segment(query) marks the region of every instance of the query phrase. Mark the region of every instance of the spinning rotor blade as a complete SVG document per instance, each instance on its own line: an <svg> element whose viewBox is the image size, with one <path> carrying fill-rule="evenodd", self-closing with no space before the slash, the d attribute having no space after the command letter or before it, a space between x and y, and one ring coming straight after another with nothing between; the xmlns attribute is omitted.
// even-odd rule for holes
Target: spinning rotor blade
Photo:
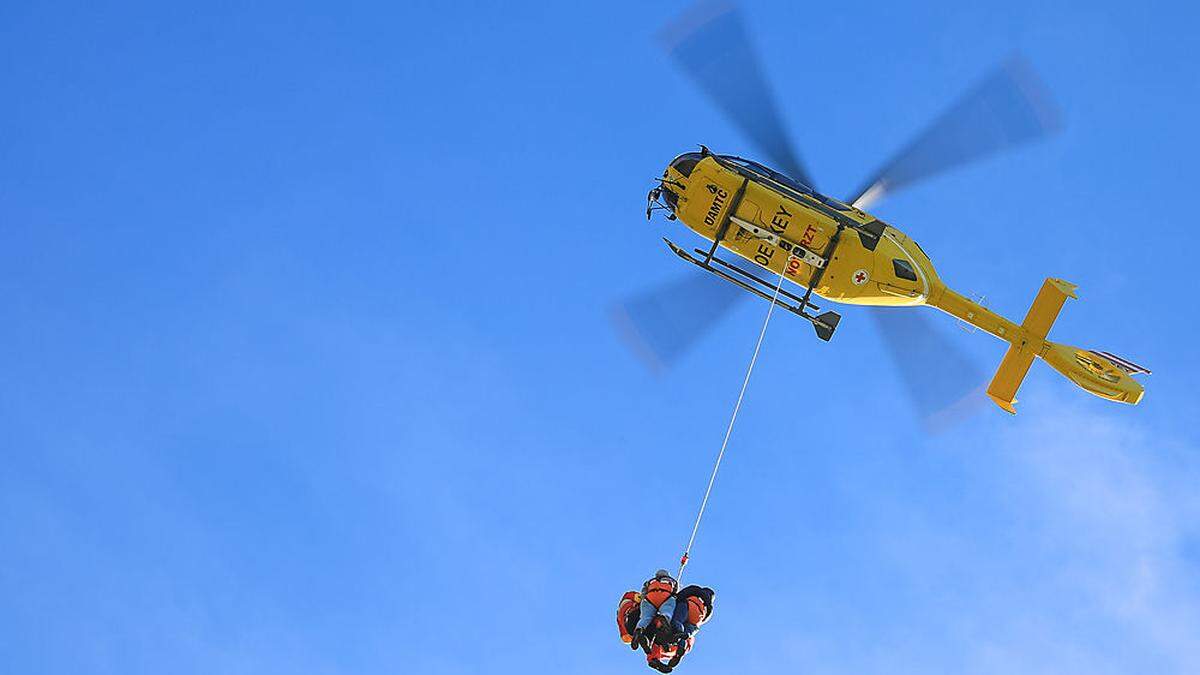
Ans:
<svg viewBox="0 0 1200 675"><path fill-rule="evenodd" d="M789 176L811 187L812 182L785 130L779 111L755 54L751 49L748 33L739 10L731 5L700 3L663 29L660 37L666 49L680 67L728 119L741 129L760 149L772 163Z"/></svg>
<svg viewBox="0 0 1200 675"><path fill-rule="evenodd" d="M916 411L926 429L935 432L945 429L986 407L985 393L987 379L972 359L956 347L954 343L938 330L922 308L873 308L870 312L896 365Z"/></svg>
<svg viewBox="0 0 1200 675"><path fill-rule="evenodd" d="M1041 83L1027 63L1015 57L992 73L955 103L928 128L894 157L848 201L858 208L866 209L883 196L913 182L990 155L1002 149L1048 135L1059 128L1057 111Z"/></svg>
<svg viewBox="0 0 1200 675"><path fill-rule="evenodd" d="M670 366L705 335L722 318L727 315L738 299L749 296L736 287L710 275L692 273L682 278L665 283L628 298L613 309L612 317L622 335L638 354L656 371Z"/></svg>

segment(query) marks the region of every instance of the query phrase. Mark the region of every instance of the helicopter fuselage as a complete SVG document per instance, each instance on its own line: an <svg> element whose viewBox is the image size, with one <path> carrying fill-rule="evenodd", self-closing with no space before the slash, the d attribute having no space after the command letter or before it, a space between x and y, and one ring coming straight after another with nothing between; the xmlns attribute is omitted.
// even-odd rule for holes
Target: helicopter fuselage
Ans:
<svg viewBox="0 0 1200 675"><path fill-rule="evenodd" d="M883 306L923 305L943 287L929 259L915 242L897 229L860 210L814 192L762 166L738 158L706 154L684 175L689 162L674 161L664 174L664 189L674 192L674 214L684 224L708 241L719 241L720 246L805 288L814 282L813 291L818 296L841 303Z"/></svg>
<svg viewBox="0 0 1200 675"><path fill-rule="evenodd" d="M675 253L761 296L767 296L710 265L716 248L723 248L806 289L796 311L814 323L823 339L829 339L838 317L822 329L820 318L804 313L806 300L811 294L839 303L888 307L931 305L1010 344L1010 349L988 392L998 405L1012 413L1016 390L1034 357L1039 357L1084 389L1103 398L1130 403L1140 401L1144 388L1129 375L1148 371L1105 352L1090 351L1051 342L1045 338L1065 299L1074 296L1074 285L1059 279L1047 279L1023 323L1013 322L945 286L922 248L903 232L864 211L831 198L753 161L705 151L678 156L668 167L650 197L666 199L665 209L714 246L698 260L672 244ZM746 276L735 267L717 259L727 271Z"/></svg>

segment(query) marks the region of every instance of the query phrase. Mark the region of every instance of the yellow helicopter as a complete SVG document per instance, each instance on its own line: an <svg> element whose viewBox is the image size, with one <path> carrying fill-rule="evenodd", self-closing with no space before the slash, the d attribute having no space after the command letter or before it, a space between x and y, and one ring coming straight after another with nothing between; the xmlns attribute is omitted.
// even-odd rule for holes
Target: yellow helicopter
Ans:
<svg viewBox="0 0 1200 675"><path fill-rule="evenodd" d="M742 157L713 153L705 147L674 158L648 196L647 217L661 209L712 244L690 252L667 239L670 249L684 260L745 291L771 301L777 284L760 277L760 269L781 276L799 289L779 288L777 305L811 322L822 341L831 339L841 317L834 311L819 312L812 296L839 303L887 307L932 306L1004 341L1010 345L986 393L1001 409L1014 414L1017 391L1034 359L1039 357L1084 390L1102 398L1136 405L1145 391L1132 376L1150 371L1110 352L1083 349L1049 341L1047 335L1066 299L1075 297L1075 285L1058 278L1047 278L1021 324L1011 321L946 286L917 242L863 209L900 185L1036 136L1052 126L1039 102L1032 76L1021 63L1012 62L968 94L846 203L817 192L791 149L747 43L746 32L736 9L726 8L707 16L689 17L667 38L671 53L724 112L790 170L786 174ZM716 255L722 248L755 265L750 269Z"/></svg>

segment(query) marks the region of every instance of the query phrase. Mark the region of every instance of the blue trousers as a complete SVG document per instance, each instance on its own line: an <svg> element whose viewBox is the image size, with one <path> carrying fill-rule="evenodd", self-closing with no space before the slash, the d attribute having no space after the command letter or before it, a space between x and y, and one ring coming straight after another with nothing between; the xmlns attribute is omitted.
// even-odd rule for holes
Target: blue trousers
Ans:
<svg viewBox="0 0 1200 675"><path fill-rule="evenodd" d="M686 600L683 602L678 602L671 617L673 626L676 632L684 633L686 636L690 637L698 631L699 627L688 622L689 614L689 608Z"/></svg>
<svg viewBox="0 0 1200 675"><path fill-rule="evenodd" d="M646 628L657 614L661 614L669 620L677 631L683 631L683 622L677 621L675 615L677 612L677 600L675 596L672 596L663 602L661 606L657 608L647 600L643 598L640 604L640 616L637 625L637 629L642 629ZM682 618L686 619L686 602L681 607L684 613Z"/></svg>

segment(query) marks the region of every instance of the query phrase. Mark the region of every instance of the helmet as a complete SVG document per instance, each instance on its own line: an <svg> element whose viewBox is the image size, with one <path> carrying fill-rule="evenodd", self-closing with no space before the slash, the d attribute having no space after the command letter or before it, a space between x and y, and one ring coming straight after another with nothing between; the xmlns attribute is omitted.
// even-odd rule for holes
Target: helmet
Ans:
<svg viewBox="0 0 1200 675"><path fill-rule="evenodd" d="M655 572L654 577L655 578L671 577L670 573L665 569L660 568Z"/></svg>

